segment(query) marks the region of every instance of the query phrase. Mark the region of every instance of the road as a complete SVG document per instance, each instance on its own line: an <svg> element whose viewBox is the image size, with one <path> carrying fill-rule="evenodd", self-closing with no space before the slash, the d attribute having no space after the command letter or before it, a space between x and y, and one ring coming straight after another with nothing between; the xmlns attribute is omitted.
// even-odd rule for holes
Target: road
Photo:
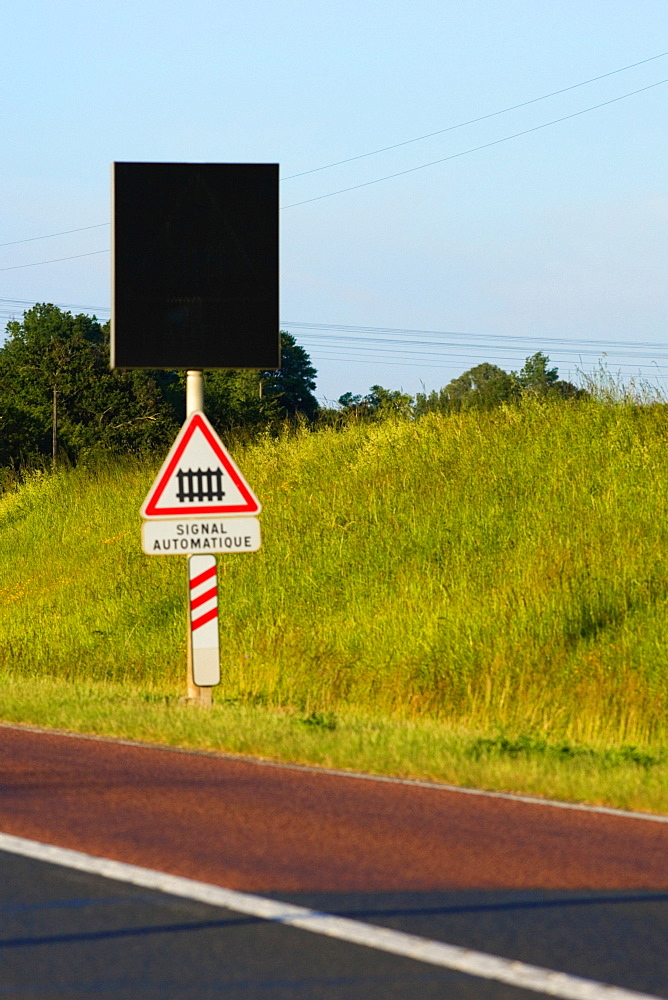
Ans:
<svg viewBox="0 0 668 1000"><path fill-rule="evenodd" d="M386 928L658 997L668 997L668 823L424 786L264 764L257 762L0 727L0 829L3 833L258 896L346 917L351 927ZM7 851L2 852L0 997L258 997L359 998L470 998L508 1000L537 996L537 992L342 940L241 911L233 898L227 907L138 885Z"/></svg>

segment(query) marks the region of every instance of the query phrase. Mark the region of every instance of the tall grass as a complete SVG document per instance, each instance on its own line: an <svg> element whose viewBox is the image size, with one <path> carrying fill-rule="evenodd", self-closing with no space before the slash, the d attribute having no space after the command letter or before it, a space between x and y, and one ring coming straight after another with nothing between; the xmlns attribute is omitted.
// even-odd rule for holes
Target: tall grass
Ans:
<svg viewBox="0 0 668 1000"><path fill-rule="evenodd" d="M216 693L218 701L289 707L317 720L354 711L408 721L420 719L512 740L608 746L662 746L666 741L668 693L665 623L668 606L668 470L668 408L588 399L567 404L529 400L507 409L298 432L249 444L234 455L264 506L262 551L219 558L223 683ZM184 685L185 558L145 557L140 551L138 510L163 455L152 466L132 463L35 475L0 498L0 669L24 676L62 678L77 686L99 681L178 693Z"/></svg>

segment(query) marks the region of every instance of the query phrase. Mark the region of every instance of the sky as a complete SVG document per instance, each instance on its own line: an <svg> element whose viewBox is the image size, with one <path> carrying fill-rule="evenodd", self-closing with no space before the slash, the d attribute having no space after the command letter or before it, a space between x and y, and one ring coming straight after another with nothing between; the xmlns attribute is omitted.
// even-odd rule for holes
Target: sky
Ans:
<svg viewBox="0 0 668 1000"><path fill-rule="evenodd" d="M641 378L668 390L668 251L668 0L344 0L310 2L257 0L110 0L102 6L85 0L30 0L4 9L0 104L4 140L0 157L0 328L38 301L108 319L110 304L110 166L113 161L279 162L281 174L281 324L307 349L318 372L317 397L330 402L345 392L364 394L375 384L412 393L432 390L484 360L516 371L534 351L545 351L564 377L577 382L602 365L613 377Z"/></svg>

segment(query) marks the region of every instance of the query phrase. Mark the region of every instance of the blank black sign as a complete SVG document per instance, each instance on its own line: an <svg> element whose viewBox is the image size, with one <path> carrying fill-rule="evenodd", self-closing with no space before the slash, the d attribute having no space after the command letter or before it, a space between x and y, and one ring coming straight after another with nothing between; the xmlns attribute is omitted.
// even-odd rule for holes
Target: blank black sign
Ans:
<svg viewBox="0 0 668 1000"><path fill-rule="evenodd" d="M278 164L123 163L113 165L114 210L111 366L115 368L205 369L218 368L278 369L280 362L278 299Z"/></svg>

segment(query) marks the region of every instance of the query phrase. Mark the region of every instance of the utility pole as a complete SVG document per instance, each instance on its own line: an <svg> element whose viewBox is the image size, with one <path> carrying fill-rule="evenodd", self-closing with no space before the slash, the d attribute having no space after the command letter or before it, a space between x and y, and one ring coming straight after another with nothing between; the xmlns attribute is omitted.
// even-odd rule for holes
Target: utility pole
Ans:
<svg viewBox="0 0 668 1000"><path fill-rule="evenodd" d="M54 384L53 389L52 420L52 466L55 468L57 464L57 391L56 384Z"/></svg>

